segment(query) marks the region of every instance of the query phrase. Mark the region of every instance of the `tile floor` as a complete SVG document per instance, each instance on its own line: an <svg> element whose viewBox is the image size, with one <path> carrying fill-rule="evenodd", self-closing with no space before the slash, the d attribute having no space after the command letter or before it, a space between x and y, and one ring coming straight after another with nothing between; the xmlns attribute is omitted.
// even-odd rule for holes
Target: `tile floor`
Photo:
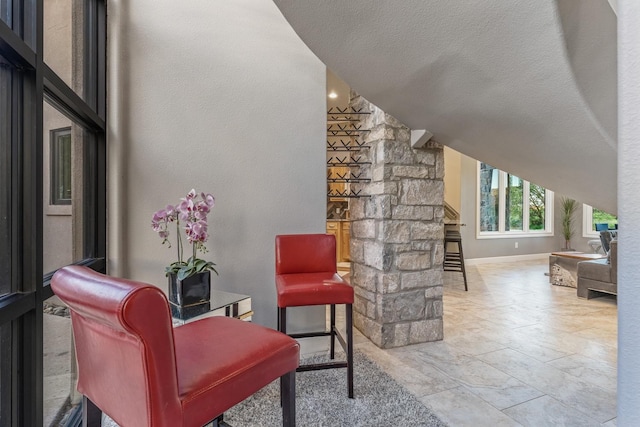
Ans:
<svg viewBox="0 0 640 427"><path fill-rule="evenodd" d="M545 273L548 269L547 259L515 263L483 264L468 267L469 292L465 292L460 273L445 273L444 299L444 341L387 350L379 349L356 331L356 346L403 384L443 420L453 426L616 426L616 400L617 306L615 297L608 296L590 300L578 299L575 289L550 285Z"/></svg>

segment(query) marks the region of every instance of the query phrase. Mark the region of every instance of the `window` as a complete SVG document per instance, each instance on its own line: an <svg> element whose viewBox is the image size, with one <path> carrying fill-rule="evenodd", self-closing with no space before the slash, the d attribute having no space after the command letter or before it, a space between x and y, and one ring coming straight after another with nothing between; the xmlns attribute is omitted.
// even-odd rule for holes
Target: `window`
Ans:
<svg viewBox="0 0 640 427"><path fill-rule="evenodd" d="M479 202L478 225L478 238L493 238L526 236L548 236L553 235L553 192L484 163L479 162L478 171L478 198Z"/></svg>
<svg viewBox="0 0 640 427"><path fill-rule="evenodd" d="M583 207L583 237L595 238L599 238L599 229L605 227L606 223L606 229L617 229L618 223L617 216L608 213L585 204Z"/></svg>
<svg viewBox="0 0 640 427"><path fill-rule="evenodd" d="M64 365L51 358L68 352L68 346L51 349L42 344L51 325L69 321L44 312L45 301L51 297L50 275L43 271L49 262L52 270L71 262L78 262L104 272L106 248L106 84L106 0L0 0L0 426L58 426L72 389L73 356ZM61 253L59 242L47 237L54 234L69 241L70 260L47 261ZM45 111L48 104L68 121L52 123ZM68 204L72 198L71 184L73 184L73 206L48 206L50 200ZM56 169L54 193L44 183L52 180L52 169ZM58 340L49 335L48 343L61 344ZM73 215L55 215L63 211L73 211ZM45 241L53 242L49 248L45 250ZM54 213L44 213L50 207Z"/></svg>
<svg viewBox="0 0 640 427"><path fill-rule="evenodd" d="M50 131L50 145L51 161L50 165L51 181L51 199L50 203L53 205L67 205L71 204L71 169L72 165L71 152L71 128L64 128Z"/></svg>

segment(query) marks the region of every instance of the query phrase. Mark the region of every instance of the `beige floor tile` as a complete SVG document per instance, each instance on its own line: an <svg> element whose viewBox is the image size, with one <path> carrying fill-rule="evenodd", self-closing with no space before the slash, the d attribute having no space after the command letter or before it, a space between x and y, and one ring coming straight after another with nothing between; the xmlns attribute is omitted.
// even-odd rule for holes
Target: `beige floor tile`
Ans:
<svg viewBox="0 0 640 427"><path fill-rule="evenodd" d="M555 427L559 426L574 427L595 427L600 426L600 423L594 420L548 396L543 396L505 410L504 413L516 420L525 426L538 427Z"/></svg>
<svg viewBox="0 0 640 427"><path fill-rule="evenodd" d="M606 390L615 390L617 385L617 372L616 367L603 362L580 355L575 354L567 357L548 362L548 364L569 374L585 381L589 382Z"/></svg>
<svg viewBox="0 0 640 427"><path fill-rule="evenodd" d="M463 387L460 387L420 398L421 401L426 405L440 418L445 422L452 426L490 426L495 427L510 426L522 426L518 422L486 402L468 390Z"/></svg>
<svg viewBox="0 0 640 427"><path fill-rule="evenodd" d="M599 342L612 347L615 348L617 347L617 334L615 330L613 331L605 328L599 327L594 327L592 328L583 329L575 333L578 336L591 340L596 340Z"/></svg>
<svg viewBox="0 0 640 427"><path fill-rule="evenodd" d="M580 354L597 360L601 360L606 363L616 365L617 353L616 348L603 342L602 340L595 338L588 338L580 336L575 332L571 333L556 330L540 325L532 325L534 326L519 329L517 332L522 334L524 338L532 342L569 354Z"/></svg>
<svg viewBox="0 0 640 427"><path fill-rule="evenodd" d="M486 384L467 384L464 386L475 395L481 398L498 409L502 410L544 395L543 393L506 374L501 381L497 378L493 378L491 381L487 381Z"/></svg>
<svg viewBox="0 0 640 427"><path fill-rule="evenodd" d="M564 404L600 422L606 422L616 416L616 396L615 391L606 390L532 358L513 350L500 350L495 352L477 356L488 364L495 367L558 400Z"/></svg>
<svg viewBox="0 0 640 427"><path fill-rule="evenodd" d="M462 335L454 336L449 338L445 338L450 345L458 348L465 353L471 355L483 354L501 349L506 348L505 344L492 340L481 334L474 335L469 333L463 333Z"/></svg>

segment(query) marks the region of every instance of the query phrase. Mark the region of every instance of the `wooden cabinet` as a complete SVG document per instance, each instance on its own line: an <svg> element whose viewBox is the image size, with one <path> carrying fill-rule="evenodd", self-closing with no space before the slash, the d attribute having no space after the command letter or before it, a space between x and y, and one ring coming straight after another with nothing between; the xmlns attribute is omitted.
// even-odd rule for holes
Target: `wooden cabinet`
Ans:
<svg viewBox="0 0 640 427"><path fill-rule="evenodd" d="M341 262L350 261L350 221L327 221L326 226L326 230L327 234L333 234L336 238L336 250L337 262Z"/></svg>
<svg viewBox="0 0 640 427"><path fill-rule="evenodd" d="M342 261L350 261L350 221L343 221L341 224L341 236L340 240L341 254Z"/></svg>

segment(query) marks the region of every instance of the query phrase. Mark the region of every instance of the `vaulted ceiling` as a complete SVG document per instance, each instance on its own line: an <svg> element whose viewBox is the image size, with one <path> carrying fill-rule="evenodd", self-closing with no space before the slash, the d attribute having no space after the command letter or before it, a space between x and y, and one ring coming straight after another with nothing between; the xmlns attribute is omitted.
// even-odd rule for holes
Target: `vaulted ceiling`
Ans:
<svg viewBox="0 0 640 427"><path fill-rule="evenodd" d="M607 0L477 0L384 0L373 2L369 0L274 0L298 35L325 64L360 94L413 129L425 129L434 134L434 139L458 151L558 192L612 213L617 212L616 182L617 166L616 17Z"/></svg>

